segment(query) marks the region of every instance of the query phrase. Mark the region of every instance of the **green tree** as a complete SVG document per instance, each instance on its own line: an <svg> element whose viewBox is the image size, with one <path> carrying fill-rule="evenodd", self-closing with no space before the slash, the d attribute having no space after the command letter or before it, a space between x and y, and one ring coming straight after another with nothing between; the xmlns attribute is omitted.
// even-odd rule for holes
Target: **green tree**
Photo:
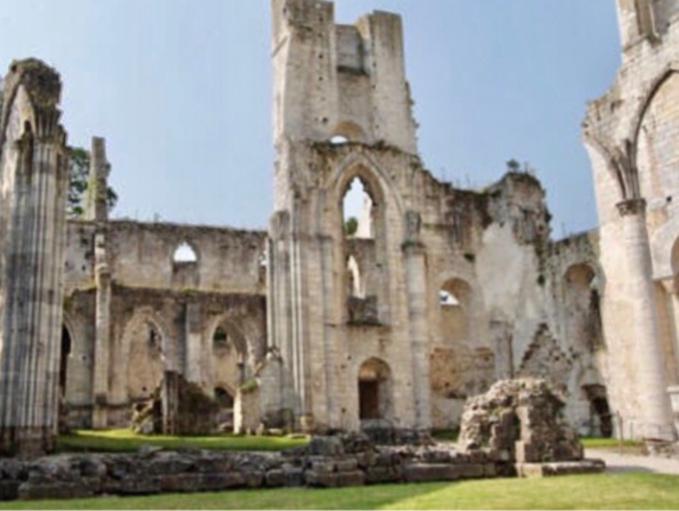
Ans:
<svg viewBox="0 0 679 511"><path fill-rule="evenodd" d="M506 162L507 168L508 172L519 172L520 168L520 164L517 160L513 158Z"/></svg>
<svg viewBox="0 0 679 511"><path fill-rule="evenodd" d="M90 162L90 153L83 148L77 147L69 147L69 185L67 197L67 215L72 218L79 218L84 214L85 202L88 186ZM118 200L117 193L109 186L107 189L107 203L109 211L114 208Z"/></svg>
<svg viewBox="0 0 679 511"><path fill-rule="evenodd" d="M350 237L355 235L357 231L358 227L358 221L355 217L351 216L353 217L348 218L345 223L344 225L345 235Z"/></svg>

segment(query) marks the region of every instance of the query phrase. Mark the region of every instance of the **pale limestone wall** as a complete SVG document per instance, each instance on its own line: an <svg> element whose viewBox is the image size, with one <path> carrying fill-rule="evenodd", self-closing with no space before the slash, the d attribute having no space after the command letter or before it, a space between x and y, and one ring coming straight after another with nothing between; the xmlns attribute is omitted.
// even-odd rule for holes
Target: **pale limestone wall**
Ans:
<svg viewBox="0 0 679 511"><path fill-rule="evenodd" d="M636 382L635 312L638 299L625 280L630 258L644 262L644 254L620 252L620 238L640 234L637 223L624 231L618 208L620 181L608 168L610 157L597 137L587 139L593 165L602 230L552 242L544 190L532 175L512 172L482 191L458 190L433 178L419 159L404 62L401 20L397 15L378 12L360 19L355 25L334 25L332 3L318 0L273 0L274 136L278 155L274 171L275 201L269 233L203 226L110 221L101 195L91 198L86 221L70 221L66 227L64 322L73 341L67 367L65 395L75 423L102 427L125 425L133 402L149 395L166 369L177 371L212 395L217 386L242 397L240 384L258 382L258 390L236 404L236 422L255 429L263 419L267 425L321 430L329 428L357 429L361 426L359 384L377 380L382 421L401 428L455 428L465 398L485 391L496 379L537 374L551 379L568 398L567 415L583 433L592 433L593 415L590 388L608 390L613 408L631 416L644 404L630 382ZM667 375L676 374L676 298L673 278L674 202L667 200L676 183L674 146L676 87L672 78L659 91L643 123L648 145L639 145L639 158L654 171L643 175L638 188L649 194L649 225L654 268L663 283L650 288L638 277L636 286L664 308L642 318L647 325L653 316ZM348 185L356 176L362 181L373 203L371 239L345 239L341 203ZM632 116L633 106L618 103L619 89L613 89L614 98L594 104L589 114L603 133L620 126L604 112ZM103 139L93 139L91 180L104 190L109 170ZM644 43L624 56L629 67L645 59L663 60ZM197 262L173 262L173 253L184 242L196 252ZM353 256L361 284L359 294L351 291L347 259ZM228 346L216 346L214 338L218 327L227 331ZM454 304L441 304L441 290L454 294ZM329 144L332 135L343 135L349 143ZM630 26L629 12L622 9L621 25ZM620 81L637 81L641 78L621 73Z"/></svg>
<svg viewBox="0 0 679 511"><path fill-rule="evenodd" d="M672 265L672 247L678 236L676 206L678 153L676 143L679 126L679 111L676 106L679 92L679 82L674 71L679 53L679 25L675 22L679 4L675 1L618 1L623 47L623 64L613 86L605 96L590 104L584 130L585 143L592 159L600 223L601 265L606 276L606 291L602 304L605 334L611 343L606 360L607 374L613 407L622 415L624 431L630 436L674 436L665 386L677 381L677 326L672 297L674 293L674 269ZM645 210L630 206L634 201L645 203ZM615 207L626 200L625 207Z"/></svg>

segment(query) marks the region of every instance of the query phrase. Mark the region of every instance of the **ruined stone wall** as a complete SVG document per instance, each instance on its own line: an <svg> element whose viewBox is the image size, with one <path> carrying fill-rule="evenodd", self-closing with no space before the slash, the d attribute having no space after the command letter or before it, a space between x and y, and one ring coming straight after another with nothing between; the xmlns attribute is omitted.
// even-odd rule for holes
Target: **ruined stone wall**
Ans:
<svg viewBox="0 0 679 511"><path fill-rule="evenodd" d="M275 169L275 212L272 218L268 289L269 343L282 357L280 408L294 414L302 427L354 429L377 419L396 427L445 428L456 426L464 399L486 390L494 380L516 374L551 376L573 400L567 411L586 429L591 412L579 386L584 373L598 382L599 368L592 345L600 345L601 331L592 327L592 276L598 273L595 242L552 243L544 191L534 176L512 172L490 187L477 191L458 190L433 178L418 158L403 63L402 38L399 17L377 12L351 26L334 24L331 3L312 0L273 1L274 135L278 156ZM342 209L343 196L355 178L360 180L372 204L371 214L362 213L362 224L370 216L372 235L361 224L358 237L345 236ZM571 266L581 263L590 269L572 270L573 284L566 276ZM338 122L353 129L334 130Z"/></svg>
<svg viewBox="0 0 679 511"><path fill-rule="evenodd" d="M264 292L266 267L264 233L222 228L122 221L70 221L67 229L65 326L70 337L65 392L71 425L92 427L96 407L103 407L105 419L97 427L127 425L132 403L147 399L159 384L165 370L177 371L203 388L208 395L224 391L234 400L239 385L252 376L265 355L266 328ZM101 312L102 290L97 268L103 258L110 276L110 296ZM106 350L97 352L98 313L106 316ZM183 245L193 251L196 260L175 260L175 251ZM103 374L103 388L95 391L97 374ZM95 257L97 243L104 246L104 255Z"/></svg>

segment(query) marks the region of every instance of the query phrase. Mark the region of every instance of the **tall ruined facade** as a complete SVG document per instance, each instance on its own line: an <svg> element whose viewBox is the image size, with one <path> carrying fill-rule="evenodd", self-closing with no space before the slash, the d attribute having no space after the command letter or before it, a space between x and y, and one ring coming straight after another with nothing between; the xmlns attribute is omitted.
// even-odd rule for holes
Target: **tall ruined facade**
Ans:
<svg viewBox="0 0 679 511"><path fill-rule="evenodd" d="M62 312L65 214L65 199L67 176L65 145L65 133L59 123L60 113L57 107L60 99L61 83L57 73L37 60L14 61L5 80L0 108L0 454L32 454L53 448L56 436L59 347Z"/></svg>
<svg viewBox="0 0 679 511"><path fill-rule="evenodd" d="M436 180L424 167L417 154L416 128L404 65L402 24L399 16L378 11L351 25L336 25L332 2L313 0L277 0L272 2L274 83L275 205L270 229L268 306L269 348L276 353L278 381L269 390L263 386L264 412L272 420L277 410L309 429L349 429L384 424L400 428L453 428L466 397L485 390L496 379L521 374L545 375L571 396L569 414L585 432L611 428L604 381L599 366L605 350L598 311L601 282L595 232L556 244L550 241L549 216L540 184L532 175L511 172L498 183L480 191L459 190ZM348 236L342 201L351 185L359 181L367 197L357 231Z"/></svg>
<svg viewBox="0 0 679 511"><path fill-rule="evenodd" d="M405 74L402 25L398 15L377 11L350 25L335 24L333 3L323 0L272 0L274 89L274 207L268 232L109 219L106 190L111 167L103 138L92 139L89 192L83 217L64 221L66 170L63 130L57 125L60 82L55 72L35 60L14 63L5 79L0 121L0 194L0 450L50 450L54 441L58 402L62 421L80 429L127 426L134 407L146 401L165 379L181 375L222 405L221 421L240 432L261 426L311 431L381 427L404 429L443 429L456 427L465 398L483 392L498 379L532 375L548 378L567 398L566 414L584 435L608 435L620 427L628 437L669 438L676 436L666 388L679 380L677 298L679 216L674 214L679 154L674 138L679 115L676 105L679 0L618 0L624 51L623 66L612 91L589 107L583 135L593 163L601 229L553 242L544 190L533 174L513 171L482 190L462 190L435 179L419 158L410 92ZM348 218L349 195L362 190L359 218Z"/></svg>
<svg viewBox="0 0 679 511"><path fill-rule="evenodd" d="M619 412L628 435L670 439L676 436L666 387L679 383L677 360L679 318L677 277L679 270L679 214L677 210L677 194L679 190L679 112L677 108L679 101L679 3L675 0L617 0L622 46L622 66L612 87L606 95L590 104L584 126L584 140L592 161L600 225L601 265L606 276L606 290L602 308L604 325L610 344L606 367L613 407Z"/></svg>

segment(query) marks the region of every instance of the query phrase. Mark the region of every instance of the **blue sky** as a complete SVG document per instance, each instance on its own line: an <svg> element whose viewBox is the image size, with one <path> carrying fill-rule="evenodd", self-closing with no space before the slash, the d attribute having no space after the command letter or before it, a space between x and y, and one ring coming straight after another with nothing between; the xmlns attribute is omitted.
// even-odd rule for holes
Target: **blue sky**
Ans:
<svg viewBox="0 0 679 511"><path fill-rule="evenodd" d="M111 182L122 198L113 216L149 220L158 215L161 220L265 228L272 209L272 150L270 108L269 0L0 0L0 69L6 69L13 58L38 57L59 69L64 83L64 121L72 144L87 146L92 135L106 136L113 171ZM404 15L407 68L414 96L421 156L434 175L463 185L482 186L499 179L509 158L530 162L547 189L555 237L597 225L589 162L579 137L586 101L599 97L611 84L620 59L614 0L336 0L337 20L346 23L373 9L390 10Z"/></svg>

